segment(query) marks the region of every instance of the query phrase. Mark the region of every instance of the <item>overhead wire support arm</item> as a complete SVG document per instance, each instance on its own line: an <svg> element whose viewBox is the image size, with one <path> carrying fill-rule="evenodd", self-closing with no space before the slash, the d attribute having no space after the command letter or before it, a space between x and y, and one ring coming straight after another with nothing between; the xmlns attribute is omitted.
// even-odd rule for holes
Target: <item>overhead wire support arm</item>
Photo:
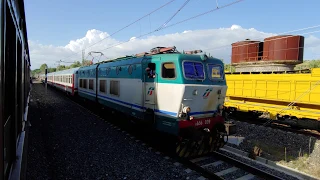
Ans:
<svg viewBox="0 0 320 180"><path fill-rule="evenodd" d="M75 61L73 62L69 62L60 60L57 62L61 63L59 62L64 63L75 63Z"/></svg>
<svg viewBox="0 0 320 180"><path fill-rule="evenodd" d="M92 54L100 54L100 56L98 60L98 63L103 55L104 56L105 55L101 52L94 51L90 51L88 54L89 57L89 55L93 57L92 61L93 63L93 59L97 56L93 56Z"/></svg>

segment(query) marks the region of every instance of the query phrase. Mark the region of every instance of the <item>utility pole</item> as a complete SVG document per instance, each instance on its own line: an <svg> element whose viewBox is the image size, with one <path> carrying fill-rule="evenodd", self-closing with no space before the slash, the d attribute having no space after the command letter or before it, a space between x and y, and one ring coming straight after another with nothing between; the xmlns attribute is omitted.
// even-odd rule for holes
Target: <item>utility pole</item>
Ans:
<svg viewBox="0 0 320 180"><path fill-rule="evenodd" d="M48 69L46 67L45 72L45 90L47 93L47 77Z"/></svg>
<svg viewBox="0 0 320 180"><path fill-rule="evenodd" d="M84 65L84 61L85 49L83 49L82 52L82 65Z"/></svg>

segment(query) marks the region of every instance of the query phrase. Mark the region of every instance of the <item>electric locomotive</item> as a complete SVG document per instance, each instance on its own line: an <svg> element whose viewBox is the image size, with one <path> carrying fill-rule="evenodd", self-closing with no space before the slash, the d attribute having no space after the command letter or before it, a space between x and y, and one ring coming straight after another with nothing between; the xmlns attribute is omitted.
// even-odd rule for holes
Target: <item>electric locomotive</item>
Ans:
<svg viewBox="0 0 320 180"><path fill-rule="evenodd" d="M224 138L226 131L222 114L224 101L226 94L227 87L224 72L224 65L222 61L216 58L210 57L205 54L198 54L202 50L194 51L178 52L175 47L155 47L151 51L101 62L96 64L79 68L77 72L78 90L78 95L83 98L87 99L134 117L143 123L148 124L158 131L172 135L177 137L176 153L180 156L187 157L199 155L216 150L225 144Z"/></svg>

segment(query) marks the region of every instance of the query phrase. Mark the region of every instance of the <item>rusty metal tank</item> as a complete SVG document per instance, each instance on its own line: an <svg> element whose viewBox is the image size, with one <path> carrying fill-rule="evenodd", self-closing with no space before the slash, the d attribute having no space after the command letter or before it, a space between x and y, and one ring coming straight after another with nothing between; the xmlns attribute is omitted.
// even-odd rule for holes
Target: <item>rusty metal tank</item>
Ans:
<svg viewBox="0 0 320 180"><path fill-rule="evenodd" d="M259 41L252 41L248 39L247 40L238 42L232 43L232 53L231 64L237 64L245 62L254 62L260 60L261 55L262 57L263 47L263 42Z"/></svg>
<svg viewBox="0 0 320 180"><path fill-rule="evenodd" d="M304 37L303 36L295 35L284 35L280 36L276 36L270 37L264 39L263 56L262 60L265 61L274 61L286 63L291 64L298 64L303 62L304 41Z"/></svg>

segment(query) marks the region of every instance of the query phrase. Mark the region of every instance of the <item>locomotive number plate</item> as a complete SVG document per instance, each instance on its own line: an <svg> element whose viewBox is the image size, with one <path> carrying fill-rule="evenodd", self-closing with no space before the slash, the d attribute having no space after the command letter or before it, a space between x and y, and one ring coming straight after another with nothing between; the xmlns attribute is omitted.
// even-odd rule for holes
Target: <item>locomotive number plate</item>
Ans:
<svg viewBox="0 0 320 180"><path fill-rule="evenodd" d="M210 119L207 119L203 120L196 120L195 125L195 126L208 125L212 122L211 121Z"/></svg>

